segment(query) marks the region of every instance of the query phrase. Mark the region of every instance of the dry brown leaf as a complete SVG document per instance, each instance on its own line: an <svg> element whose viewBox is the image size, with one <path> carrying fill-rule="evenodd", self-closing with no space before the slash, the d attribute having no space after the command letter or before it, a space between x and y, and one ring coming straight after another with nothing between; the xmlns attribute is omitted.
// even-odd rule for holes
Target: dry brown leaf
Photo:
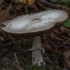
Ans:
<svg viewBox="0 0 70 70"><path fill-rule="evenodd" d="M30 5L34 3L36 1L34 0L28 0L28 4ZM26 4L26 0L20 0L20 2L23 2L21 3Z"/></svg>
<svg viewBox="0 0 70 70"><path fill-rule="evenodd" d="M66 27L62 26L58 27L60 28L54 30L54 33L59 34L65 33L68 29Z"/></svg>
<svg viewBox="0 0 70 70"><path fill-rule="evenodd" d="M0 22L2 22L8 20L10 17L9 13L5 10L0 10Z"/></svg>
<svg viewBox="0 0 70 70"><path fill-rule="evenodd" d="M50 52L60 53L59 52L57 48L54 48L56 49L51 48L49 44L48 43L44 44L43 42L42 47L43 47L45 51Z"/></svg>
<svg viewBox="0 0 70 70"><path fill-rule="evenodd" d="M6 10L2 9L1 8L3 7L0 7L0 26L1 27L5 25L1 24L1 22L2 22L6 21L10 19L10 15ZM0 28L0 32L2 31Z"/></svg>
<svg viewBox="0 0 70 70"><path fill-rule="evenodd" d="M0 22L6 21L6 20L10 19L10 15L6 10L2 9L1 8L3 7L0 7Z"/></svg>

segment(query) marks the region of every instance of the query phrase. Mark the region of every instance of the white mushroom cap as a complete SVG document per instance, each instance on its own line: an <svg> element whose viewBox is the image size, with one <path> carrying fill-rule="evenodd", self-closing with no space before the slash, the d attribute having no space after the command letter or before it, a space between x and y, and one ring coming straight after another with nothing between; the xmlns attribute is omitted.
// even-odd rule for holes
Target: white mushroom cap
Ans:
<svg viewBox="0 0 70 70"><path fill-rule="evenodd" d="M1 27L2 30L9 33L18 34L31 33L37 32L38 34L39 31L43 31L51 28L56 24L64 21L68 18L68 14L64 11L62 10L58 10L54 9L56 10L50 10L37 13L33 14L20 16L16 18L6 22L4 22L2 23L6 26L5 27Z"/></svg>

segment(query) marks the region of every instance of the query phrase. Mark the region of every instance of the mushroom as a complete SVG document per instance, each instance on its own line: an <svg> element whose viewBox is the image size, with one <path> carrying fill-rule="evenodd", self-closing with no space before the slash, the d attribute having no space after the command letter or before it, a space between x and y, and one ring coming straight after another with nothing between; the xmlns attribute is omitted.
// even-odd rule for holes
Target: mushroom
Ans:
<svg viewBox="0 0 70 70"><path fill-rule="evenodd" d="M44 66L45 64L45 63L43 59L41 51L42 49L41 40L40 36L46 33L49 33L60 25L63 23L61 22L63 22L68 18L68 14L64 11L63 10L59 10L53 9L55 10L50 10L37 13L33 14L20 16L13 19L9 21L3 22L2 24L6 26L2 27L1 26L1 30L3 30L5 32L15 36L31 37L33 37L33 41L32 50L33 50L32 53L32 57L33 61L32 59L32 64L38 64L39 66L43 64Z"/></svg>

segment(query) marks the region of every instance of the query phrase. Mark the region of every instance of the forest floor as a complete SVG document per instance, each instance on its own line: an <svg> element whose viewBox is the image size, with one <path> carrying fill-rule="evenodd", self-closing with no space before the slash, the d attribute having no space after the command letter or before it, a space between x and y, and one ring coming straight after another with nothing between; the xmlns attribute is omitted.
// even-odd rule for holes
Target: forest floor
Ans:
<svg viewBox="0 0 70 70"><path fill-rule="evenodd" d="M34 66L32 66L32 53L31 53L32 51L27 50L30 49L32 46L32 38L23 38L15 37L5 33L0 30L0 70L43 70L42 67ZM46 64L46 70L70 70L70 29L65 27L62 25L56 29L52 32L48 34L45 34L41 36L42 45L45 50L45 53L43 54L44 60ZM23 3L12 1L14 0L4 0L4 1L0 6L0 23L3 22L7 22L5 21L11 20L11 19L21 15L25 15L26 14L25 9L25 5ZM52 9L56 9L54 8L58 9L58 6L54 5L51 1L51 4L50 2L47 4L47 1L45 0L42 1L43 0L38 0L40 1L37 1L29 5L28 6L28 14L34 13L42 11ZM61 5L62 8L60 9L64 9L69 14L67 9L62 7ZM46 1L45 3L44 1L45 1ZM1 27L1 23L0 25Z"/></svg>

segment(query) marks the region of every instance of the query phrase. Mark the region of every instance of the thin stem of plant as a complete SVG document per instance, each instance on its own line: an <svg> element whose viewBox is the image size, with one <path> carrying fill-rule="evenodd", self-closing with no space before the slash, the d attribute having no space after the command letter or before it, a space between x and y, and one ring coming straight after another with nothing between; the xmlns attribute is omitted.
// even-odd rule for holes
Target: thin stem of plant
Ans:
<svg viewBox="0 0 70 70"><path fill-rule="evenodd" d="M26 0L25 9L25 14L28 14L28 0Z"/></svg>

